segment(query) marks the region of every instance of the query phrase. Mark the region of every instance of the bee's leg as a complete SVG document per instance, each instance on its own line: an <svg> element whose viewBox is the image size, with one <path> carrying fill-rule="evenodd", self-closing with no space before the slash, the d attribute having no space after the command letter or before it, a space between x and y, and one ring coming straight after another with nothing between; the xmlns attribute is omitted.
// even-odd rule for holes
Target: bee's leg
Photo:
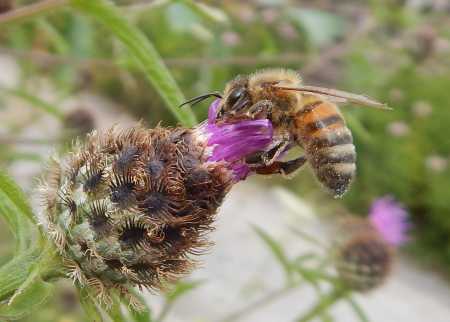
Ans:
<svg viewBox="0 0 450 322"><path fill-rule="evenodd" d="M286 146L285 142L281 141L276 141L272 143L272 147L269 150L263 151L258 152L246 158L246 162L252 164L260 164L269 165L275 161L284 150Z"/></svg>
<svg viewBox="0 0 450 322"><path fill-rule="evenodd" d="M254 119L259 119L270 118L272 111L273 103L269 100L262 100L257 102L248 108L245 114L246 116L251 118Z"/></svg>
<svg viewBox="0 0 450 322"><path fill-rule="evenodd" d="M280 156L286 150L290 144L290 142L286 140L287 141L282 141L278 143L275 147L268 151L264 152L261 156L262 161L265 165L269 165L275 162Z"/></svg>
<svg viewBox="0 0 450 322"><path fill-rule="evenodd" d="M263 175L280 174L285 175L283 176L288 176L296 171L300 168L305 164L307 160L305 156L301 156L295 159L287 161L276 161L269 165L260 165L250 166L255 173Z"/></svg>

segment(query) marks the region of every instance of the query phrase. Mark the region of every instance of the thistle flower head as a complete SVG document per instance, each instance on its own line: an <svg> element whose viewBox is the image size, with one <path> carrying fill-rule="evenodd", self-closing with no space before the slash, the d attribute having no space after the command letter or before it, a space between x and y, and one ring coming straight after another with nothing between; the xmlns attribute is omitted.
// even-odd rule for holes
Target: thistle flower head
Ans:
<svg viewBox="0 0 450 322"><path fill-rule="evenodd" d="M14 6L13 0L0 0L0 13L4 13L10 11Z"/></svg>
<svg viewBox="0 0 450 322"><path fill-rule="evenodd" d="M405 243L408 239L407 233L410 228L410 224L408 222L408 213L404 208L391 197L384 197L379 199L378 199L372 204L369 215L370 222L386 242L394 246L399 246Z"/></svg>
<svg viewBox="0 0 450 322"><path fill-rule="evenodd" d="M342 281L351 289L362 292L374 289L382 284L390 272L392 263L393 255L392 250L378 234L367 231L366 233L356 234L350 238L338 248L336 263L336 268Z"/></svg>
<svg viewBox="0 0 450 322"><path fill-rule="evenodd" d="M41 187L43 203L41 221L48 235L60 252L71 277L79 287L89 286L103 303L110 304L109 290L116 289L126 295L128 285L160 290L166 282L170 282L191 271L196 262L194 256L203 252L210 244L206 234L212 230L216 212L226 194L234 183L245 178L249 171L244 162L245 156L266 143L271 137L271 124L267 121L249 121L240 123L217 125L209 121L193 129L179 128L163 128L147 129L137 126L125 131L113 128L103 133L92 132L84 142L75 144L72 151L60 159L53 159Z"/></svg>
<svg viewBox="0 0 450 322"><path fill-rule="evenodd" d="M344 219L338 227L338 239L336 243L335 254L335 266L341 280L348 287L353 290L363 292L372 290L382 285L390 273L394 257L395 249L392 244L388 243L368 218L350 217Z"/></svg>

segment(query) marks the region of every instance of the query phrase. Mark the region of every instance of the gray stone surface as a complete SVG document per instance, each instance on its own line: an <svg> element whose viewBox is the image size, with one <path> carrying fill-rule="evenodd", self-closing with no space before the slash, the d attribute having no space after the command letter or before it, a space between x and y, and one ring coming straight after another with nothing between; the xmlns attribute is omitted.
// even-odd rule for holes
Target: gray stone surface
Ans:
<svg viewBox="0 0 450 322"><path fill-rule="evenodd" d="M288 226L296 226L313 234L327 242L327 231L314 214L314 210L305 203L291 196L281 188L268 187L271 181L250 180L235 187L221 209L216 231L211 236L216 243L208 255L203 256L203 266L193 274L192 279L205 280L205 284L184 297L176 304L167 321L219 321L224 316L280 287L283 282L283 275L278 264L253 231L250 225L257 225L283 244L293 254L311 250L311 245L290 233ZM369 294L356 296L357 302L363 307L372 322L417 322L421 321L450 322L450 288L447 282L431 272L420 269L408 260L400 256L397 260L393 273L385 285ZM309 307L316 299L315 291L308 287L303 287L239 320L248 322L255 321L260 322L271 321L284 322L292 321ZM334 321L347 322L358 321L353 312L345 302L335 305L331 311ZM158 307L162 301L156 296L150 296L151 305Z"/></svg>

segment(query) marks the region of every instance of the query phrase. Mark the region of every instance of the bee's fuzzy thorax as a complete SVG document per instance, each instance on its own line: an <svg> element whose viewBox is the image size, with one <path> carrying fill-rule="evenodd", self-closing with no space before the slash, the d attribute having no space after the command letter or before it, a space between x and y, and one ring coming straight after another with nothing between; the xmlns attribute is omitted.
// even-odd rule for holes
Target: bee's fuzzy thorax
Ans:
<svg viewBox="0 0 450 322"><path fill-rule="evenodd" d="M301 85L302 80L299 74L295 70L280 68L268 68L257 71L249 76L248 85L251 88L258 86L263 83L272 82L282 82L282 85L288 86L293 86L293 87Z"/></svg>
<svg viewBox="0 0 450 322"><path fill-rule="evenodd" d="M291 87L295 88L300 86L302 82L300 75L294 70L278 68L272 68L270 69L263 69L249 76L248 85L248 91L253 102L257 102L263 100L268 100L272 102L277 109L287 111L298 105L301 98L300 92L279 90L266 86L272 83L276 85Z"/></svg>

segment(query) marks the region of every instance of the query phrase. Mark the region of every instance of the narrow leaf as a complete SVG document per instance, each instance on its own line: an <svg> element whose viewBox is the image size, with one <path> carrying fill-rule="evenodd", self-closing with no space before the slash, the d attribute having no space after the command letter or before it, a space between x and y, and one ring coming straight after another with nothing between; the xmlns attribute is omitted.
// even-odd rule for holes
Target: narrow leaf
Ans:
<svg viewBox="0 0 450 322"><path fill-rule="evenodd" d="M88 318L87 321L93 321L97 322L103 321L100 309L92 299L86 287L81 289L78 288L79 301L84 311Z"/></svg>
<svg viewBox="0 0 450 322"><path fill-rule="evenodd" d="M261 239L266 245L278 261L282 267L286 275L288 280L290 280L292 271L292 266L290 261L286 255L280 244L274 240L274 239L261 229L253 225L254 232L255 231Z"/></svg>
<svg viewBox="0 0 450 322"><path fill-rule="evenodd" d="M353 310L355 314L361 322L369 322L369 320L363 309L360 306L351 296L349 296L345 299Z"/></svg>
<svg viewBox="0 0 450 322"><path fill-rule="evenodd" d="M0 267L0 299L3 299L7 296L11 294L22 285L27 278L29 274L30 269L36 261L39 256L39 252L34 249L29 250L29 251L21 253L12 259L12 260Z"/></svg>
<svg viewBox="0 0 450 322"><path fill-rule="evenodd" d="M0 191L3 192L6 197L20 210L21 214L25 215L29 220L34 221L35 219L33 213L29 204L22 190L7 174L0 170Z"/></svg>
<svg viewBox="0 0 450 322"><path fill-rule="evenodd" d="M223 11L219 9L197 1L189 0L182 0L181 2L184 4L201 17L204 18L213 23L217 23L224 24L229 23L229 19L227 15Z"/></svg>
<svg viewBox="0 0 450 322"><path fill-rule="evenodd" d="M301 238L305 241L319 247L327 249L326 245L316 238L310 234L305 232L299 229L292 227L290 227L290 230L296 235Z"/></svg>
<svg viewBox="0 0 450 322"><path fill-rule="evenodd" d="M19 98L30 104L32 108L33 107L40 110L45 112L52 116L57 118L59 120L63 118L63 113L55 106L45 101L38 97L19 89L8 89L2 87L0 90L8 94Z"/></svg>
<svg viewBox="0 0 450 322"><path fill-rule="evenodd" d="M203 282L204 281L179 281L179 282L175 284L174 288L169 292L167 293L166 298L167 302L173 302L183 295L191 291L200 286Z"/></svg>
<svg viewBox="0 0 450 322"><path fill-rule="evenodd" d="M185 101L185 99L182 93L162 59L152 44L142 32L126 20L121 12L111 3L105 0L99 0L95 1L89 0L71 0L71 4L80 11L93 17L103 24L119 39L129 52L137 61L149 80L161 96L169 109L173 114L183 125L191 126L197 122L195 116L190 109L180 109L179 105Z"/></svg>
<svg viewBox="0 0 450 322"><path fill-rule="evenodd" d="M34 313L41 306L46 302L53 292L54 288L52 284L44 282L40 279L36 279L21 293L17 295L13 303L10 306L8 303L4 303L0 304L0 318L10 320L14 320L19 319L27 315Z"/></svg>
<svg viewBox="0 0 450 322"><path fill-rule="evenodd" d="M21 189L15 184L13 180L0 170L0 217L4 218L7 225L14 235L16 242L16 251L24 251L28 246L28 242L32 236L32 231L29 219L34 222L34 217L31 209Z"/></svg>

